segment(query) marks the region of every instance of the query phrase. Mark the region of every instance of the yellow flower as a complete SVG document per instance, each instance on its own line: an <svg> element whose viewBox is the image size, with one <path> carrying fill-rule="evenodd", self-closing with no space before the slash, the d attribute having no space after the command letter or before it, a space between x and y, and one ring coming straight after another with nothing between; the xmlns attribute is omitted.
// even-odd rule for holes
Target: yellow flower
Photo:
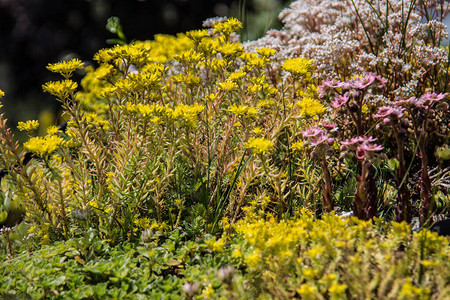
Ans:
<svg viewBox="0 0 450 300"><path fill-rule="evenodd" d="M275 55L277 51L273 49L269 48L263 47L262 48L258 48L256 51L258 54L264 57L269 57Z"/></svg>
<svg viewBox="0 0 450 300"><path fill-rule="evenodd" d="M50 135L57 135L59 131L58 127L56 126L49 126L47 129L47 134Z"/></svg>
<svg viewBox="0 0 450 300"><path fill-rule="evenodd" d="M264 138L250 138L246 146L247 149L249 149L256 154L260 154L263 155L271 151L274 147L274 143L271 141Z"/></svg>
<svg viewBox="0 0 450 300"><path fill-rule="evenodd" d="M242 23L238 20L235 18L230 18L225 21L226 22L221 22L214 25L213 30L213 34L221 33L225 35L229 35L230 33L235 32L241 28L242 28Z"/></svg>
<svg viewBox="0 0 450 300"><path fill-rule="evenodd" d="M0 98L4 97L5 93L1 90L0 91Z"/></svg>
<svg viewBox="0 0 450 300"><path fill-rule="evenodd" d="M291 145L291 149L295 152L296 152L300 151L304 149L304 146L302 141L298 141L296 142L295 142Z"/></svg>
<svg viewBox="0 0 450 300"><path fill-rule="evenodd" d="M43 90L55 96L61 100L68 98L71 93L75 92L78 86L79 85L75 82L71 80L63 80L65 81L47 82L47 83L43 85Z"/></svg>
<svg viewBox="0 0 450 300"><path fill-rule="evenodd" d="M33 137L28 140L24 145L25 150L29 151L42 157L46 156L52 153L58 149L62 144L64 140L56 135L48 136L42 137Z"/></svg>
<svg viewBox="0 0 450 300"><path fill-rule="evenodd" d="M150 227L150 220L148 218L144 217L145 218L137 218L134 220L134 224L139 228L144 229L146 229Z"/></svg>
<svg viewBox="0 0 450 300"><path fill-rule="evenodd" d="M228 42L222 45L220 45L215 49L223 55L226 56L236 56L242 53L243 49L242 45L239 43L230 43Z"/></svg>
<svg viewBox="0 0 450 300"><path fill-rule="evenodd" d="M199 114L204 110L205 106L200 104L188 105L181 104L175 107L175 108L170 114L172 119L177 119L181 122L183 126L186 126L190 128L195 128L196 126L196 121Z"/></svg>
<svg viewBox="0 0 450 300"><path fill-rule="evenodd" d="M306 97L296 103L297 107L299 107L301 115L309 117L318 115L322 114L326 111L326 107L321 104L321 102L312 98Z"/></svg>
<svg viewBox="0 0 450 300"><path fill-rule="evenodd" d="M52 72L58 73L65 77L66 79L70 77L76 69L81 69L84 67L84 63L80 61L82 60L76 59L71 59L70 61L66 61L58 62L54 64L49 64L46 68Z"/></svg>
<svg viewBox="0 0 450 300"><path fill-rule="evenodd" d="M260 127L255 127L252 132L256 135L259 135L263 133L265 131Z"/></svg>
<svg viewBox="0 0 450 300"><path fill-rule="evenodd" d="M219 94L220 93L211 93L205 96L205 100L209 102L212 102L218 98Z"/></svg>
<svg viewBox="0 0 450 300"><path fill-rule="evenodd" d="M244 259L244 262L250 267L256 267L259 263L261 260L261 256L259 252L260 251L255 250L254 252L249 255L246 255Z"/></svg>
<svg viewBox="0 0 450 300"><path fill-rule="evenodd" d="M247 73L246 72L242 70L239 70L235 72L229 74L228 79L229 80L234 82L238 81L246 76Z"/></svg>
<svg viewBox="0 0 450 300"><path fill-rule="evenodd" d="M18 124L17 129L21 131L31 131L36 130L39 126L39 122L36 120L28 120L30 121L22 122L18 122Z"/></svg>
<svg viewBox="0 0 450 300"><path fill-rule="evenodd" d="M227 81L223 82L219 82L215 84L222 90L226 92L230 92L236 90L237 90L238 86L235 82L230 81Z"/></svg>
<svg viewBox="0 0 450 300"><path fill-rule="evenodd" d="M318 291L316 285L306 284L307 283L303 284L297 289L298 295L299 293L302 297L302 299L316 299L315 294Z"/></svg>
<svg viewBox="0 0 450 300"><path fill-rule="evenodd" d="M241 105L237 106L238 105L232 105L229 109L229 111L238 116L241 116L247 118L252 118L256 116L257 116L258 112L256 108L254 107L249 106L245 105Z"/></svg>
<svg viewBox="0 0 450 300"><path fill-rule="evenodd" d="M302 75L308 72L312 65L312 60L310 60L306 58L297 57L297 58L288 59L283 62L282 67L285 70L289 72L293 75Z"/></svg>
<svg viewBox="0 0 450 300"><path fill-rule="evenodd" d="M175 54L172 58L182 63L187 64L191 63L198 62L202 59L203 56L202 53L197 52L192 49L190 49L190 50L182 52L179 54Z"/></svg>
<svg viewBox="0 0 450 300"><path fill-rule="evenodd" d="M198 44L202 39L210 36L207 30L205 29L201 30L194 30L186 32L186 36L190 39L196 44Z"/></svg>

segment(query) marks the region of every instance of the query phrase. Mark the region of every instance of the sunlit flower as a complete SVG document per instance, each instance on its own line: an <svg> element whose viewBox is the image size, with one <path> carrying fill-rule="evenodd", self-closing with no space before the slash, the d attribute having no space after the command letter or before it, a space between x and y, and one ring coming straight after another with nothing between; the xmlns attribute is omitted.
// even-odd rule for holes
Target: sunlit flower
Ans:
<svg viewBox="0 0 450 300"><path fill-rule="evenodd" d="M230 92L235 90L239 87L238 86L235 82L230 81L227 81L223 82L219 82L215 84L222 90L226 92Z"/></svg>
<svg viewBox="0 0 450 300"><path fill-rule="evenodd" d="M288 59L283 62L282 67L285 70L289 72L293 75L302 75L308 72L312 65L312 60L306 58L298 57L296 58Z"/></svg>
<svg viewBox="0 0 450 300"><path fill-rule="evenodd" d="M56 126L49 126L47 129L47 134L50 135L57 135L59 131L58 127Z"/></svg>
<svg viewBox="0 0 450 300"><path fill-rule="evenodd" d="M47 83L43 85L43 90L55 96L61 100L68 98L70 94L75 92L78 86L79 85L75 82L71 80L63 80L65 81L47 82Z"/></svg>
<svg viewBox="0 0 450 300"><path fill-rule="evenodd" d="M274 146L273 142L264 138L253 138L253 137L249 139L247 143L246 148L252 150L253 153L263 155L273 150Z"/></svg>
<svg viewBox="0 0 450 300"><path fill-rule="evenodd" d="M52 72L59 73L66 78L66 79L70 77L76 69L81 69L84 67L84 63L80 61L82 60L76 59L70 59L72 60L58 62L54 64L49 64L46 68Z"/></svg>
<svg viewBox="0 0 450 300"><path fill-rule="evenodd" d="M25 150L29 151L40 156L40 157L44 157L52 153L58 149L62 144L64 140L56 135L52 135L50 136L48 135L44 137L33 137L28 140L24 145Z"/></svg>
<svg viewBox="0 0 450 300"><path fill-rule="evenodd" d="M263 47L261 48L256 49L256 52L260 55L266 57L270 57L276 54L276 50L274 49Z"/></svg>
<svg viewBox="0 0 450 300"><path fill-rule="evenodd" d="M17 129L21 131L31 131L36 130L39 126L39 122L36 120L28 120L30 121L22 122L18 122L18 124Z"/></svg>
<svg viewBox="0 0 450 300"><path fill-rule="evenodd" d="M326 107L319 101L312 98L306 97L299 101L295 104L299 107L300 113L301 115L310 117L323 114L326 110Z"/></svg>

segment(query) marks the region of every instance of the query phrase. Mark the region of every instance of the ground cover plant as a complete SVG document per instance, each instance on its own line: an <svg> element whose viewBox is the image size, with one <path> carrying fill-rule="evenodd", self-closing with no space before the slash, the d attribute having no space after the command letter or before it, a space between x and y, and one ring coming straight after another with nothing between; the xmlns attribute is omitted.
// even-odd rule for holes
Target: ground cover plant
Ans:
<svg viewBox="0 0 450 300"><path fill-rule="evenodd" d="M450 180L449 165L449 49L440 46L445 29L440 22L448 10L446 1L297 1L279 15L285 28L270 32L260 40L241 43L238 33L243 24L235 18L216 18L205 21L204 28L175 36L158 35L153 41L122 42L97 52L91 65L77 59L49 64L48 69L62 77L42 86L60 102L68 123L48 128L46 136L34 136L38 121L19 122L18 129L29 133L29 140L19 147L2 114L0 125L2 177L0 207L1 241L0 293L11 297L100 298L251 298L358 299L362 298L443 299L450 297L449 240L427 230L437 218L448 216ZM86 72L80 83L72 79L74 72ZM417 219L420 231L410 229L413 218ZM349 219L334 215L343 211L353 214ZM119 26L117 19L108 26Z"/></svg>

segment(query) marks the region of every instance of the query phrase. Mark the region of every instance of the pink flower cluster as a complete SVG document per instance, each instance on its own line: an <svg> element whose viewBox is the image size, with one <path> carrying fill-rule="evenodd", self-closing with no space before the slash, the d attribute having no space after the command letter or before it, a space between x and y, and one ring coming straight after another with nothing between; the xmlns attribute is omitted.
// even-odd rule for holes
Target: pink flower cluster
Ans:
<svg viewBox="0 0 450 300"><path fill-rule="evenodd" d="M378 75L373 73L369 73L363 77L359 78L353 78L343 82L332 79L323 80L321 85L319 87L319 98L324 98L331 93L332 94L336 94L339 95L333 99L335 100L331 103L333 107L338 108L340 107L349 101L351 96L354 97L361 95L361 93L366 91L369 87L375 87L378 89L384 89L387 80Z"/></svg>
<svg viewBox="0 0 450 300"><path fill-rule="evenodd" d="M362 160L371 157L375 154L374 152L380 151L384 148L380 145L370 143L378 140L370 136L360 136L354 138L348 139L341 142L340 150L344 153L347 151L352 150L356 152L357 159Z"/></svg>

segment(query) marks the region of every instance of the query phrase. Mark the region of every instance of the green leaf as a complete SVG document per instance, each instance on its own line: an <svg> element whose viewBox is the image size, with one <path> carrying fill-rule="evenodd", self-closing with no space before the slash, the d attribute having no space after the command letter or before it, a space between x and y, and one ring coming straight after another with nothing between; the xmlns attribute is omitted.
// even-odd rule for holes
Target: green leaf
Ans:
<svg viewBox="0 0 450 300"><path fill-rule="evenodd" d="M2 206L0 213L0 223L1 223L5 222L8 216L8 212L3 209L3 208Z"/></svg>

